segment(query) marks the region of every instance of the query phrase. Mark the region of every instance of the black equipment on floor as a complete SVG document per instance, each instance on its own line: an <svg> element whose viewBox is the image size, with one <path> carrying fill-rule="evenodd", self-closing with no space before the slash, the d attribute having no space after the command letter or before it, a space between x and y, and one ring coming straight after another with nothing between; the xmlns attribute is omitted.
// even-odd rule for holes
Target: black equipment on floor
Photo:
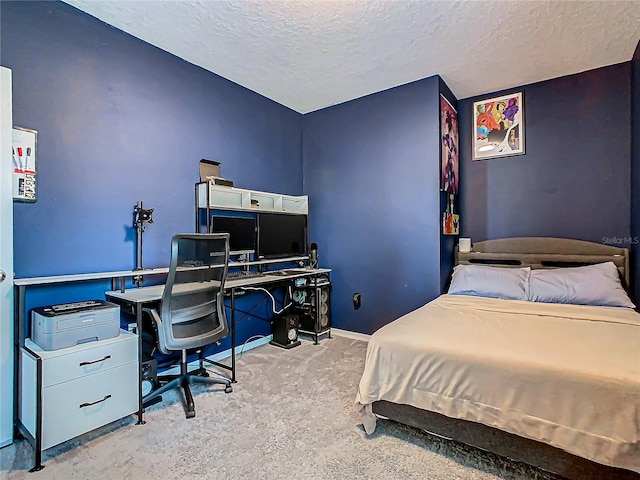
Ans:
<svg viewBox="0 0 640 480"><path fill-rule="evenodd" d="M298 338L299 319L298 315L286 314L288 315L277 315L273 317L271 325L272 337L270 344L283 348L289 349L302 344Z"/></svg>

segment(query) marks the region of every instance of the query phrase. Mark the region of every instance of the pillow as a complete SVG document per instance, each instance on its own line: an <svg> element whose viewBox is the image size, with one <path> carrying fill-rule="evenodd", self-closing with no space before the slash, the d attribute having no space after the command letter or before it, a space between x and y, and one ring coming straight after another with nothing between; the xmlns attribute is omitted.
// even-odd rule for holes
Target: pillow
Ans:
<svg viewBox="0 0 640 480"><path fill-rule="evenodd" d="M457 294L516 300L528 300L528 284L531 268L507 268L478 265L457 265L454 269L451 284L448 291L449 294Z"/></svg>
<svg viewBox="0 0 640 480"><path fill-rule="evenodd" d="M537 302L622 307L635 308L622 286L620 281L618 269L612 261L598 264L581 267L563 268L547 270L533 270L530 275L529 294L529 300Z"/></svg>

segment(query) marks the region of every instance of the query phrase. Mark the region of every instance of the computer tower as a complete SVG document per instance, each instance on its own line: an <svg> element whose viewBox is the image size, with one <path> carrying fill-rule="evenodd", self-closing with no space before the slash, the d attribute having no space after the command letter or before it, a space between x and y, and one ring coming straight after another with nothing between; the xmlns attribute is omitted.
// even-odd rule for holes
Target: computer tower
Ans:
<svg viewBox="0 0 640 480"><path fill-rule="evenodd" d="M331 321L331 307L330 309L331 283L327 280L320 279L310 284L305 287L295 291L293 299L295 304L298 299L296 310L300 313L300 325L299 330L304 333L313 334L316 344L318 335L323 334L328 332L330 337Z"/></svg>
<svg viewBox="0 0 640 480"><path fill-rule="evenodd" d="M288 314L286 315L277 315L273 317L271 330L272 332L272 338L270 344L283 348L289 349L302 344L298 338L299 320L298 315Z"/></svg>

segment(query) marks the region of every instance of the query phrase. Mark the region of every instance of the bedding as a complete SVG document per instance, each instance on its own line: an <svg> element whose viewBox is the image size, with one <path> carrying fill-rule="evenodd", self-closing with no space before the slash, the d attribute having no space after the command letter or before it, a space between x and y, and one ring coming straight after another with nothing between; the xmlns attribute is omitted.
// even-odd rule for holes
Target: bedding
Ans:
<svg viewBox="0 0 640 480"><path fill-rule="evenodd" d="M592 305L635 308L621 284L618 269L612 261L597 264L579 267L545 270L533 270L529 278L529 300L538 302L557 303L567 303L583 305Z"/></svg>
<svg viewBox="0 0 640 480"><path fill-rule="evenodd" d="M410 405L456 418L482 423L520 436L547 443L571 453L603 464L640 472L640 315L631 309L560 304L551 304L460 295L443 295L437 299L385 326L373 334L368 347L364 372L359 385L355 404L368 434L374 432L376 420L371 408L373 402L381 400Z"/></svg>
<svg viewBox="0 0 640 480"><path fill-rule="evenodd" d="M450 294L459 294L517 300L527 300L529 280L531 268L506 268L477 265L457 265L453 271L451 283L448 292Z"/></svg>

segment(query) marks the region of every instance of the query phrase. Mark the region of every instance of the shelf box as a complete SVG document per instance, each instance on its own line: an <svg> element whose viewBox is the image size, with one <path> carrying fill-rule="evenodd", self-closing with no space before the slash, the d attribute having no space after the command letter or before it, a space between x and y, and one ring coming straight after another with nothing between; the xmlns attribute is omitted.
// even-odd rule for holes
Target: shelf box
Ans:
<svg viewBox="0 0 640 480"><path fill-rule="evenodd" d="M290 213L297 213L308 214L308 199L306 196L302 197L298 197L282 196L282 211Z"/></svg>
<svg viewBox="0 0 640 480"><path fill-rule="evenodd" d="M308 215L308 196L295 196L241 189L234 187L230 187L208 183L201 183L197 185L197 207L201 208L244 211L256 211L277 212ZM208 206L206 195L208 187Z"/></svg>
<svg viewBox="0 0 640 480"><path fill-rule="evenodd" d="M242 201L242 193L228 192L223 193L219 192L213 191L212 192L211 202L222 207L234 208L235 207L241 207L243 202Z"/></svg>
<svg viewBox="0 0 640 480"><path fill-rule="evenodd" d="M251 202L252 209L255 209L263 211L276 211L276 207L279 202L277 197L278 196L253 192L251 194Z"/></svg>

